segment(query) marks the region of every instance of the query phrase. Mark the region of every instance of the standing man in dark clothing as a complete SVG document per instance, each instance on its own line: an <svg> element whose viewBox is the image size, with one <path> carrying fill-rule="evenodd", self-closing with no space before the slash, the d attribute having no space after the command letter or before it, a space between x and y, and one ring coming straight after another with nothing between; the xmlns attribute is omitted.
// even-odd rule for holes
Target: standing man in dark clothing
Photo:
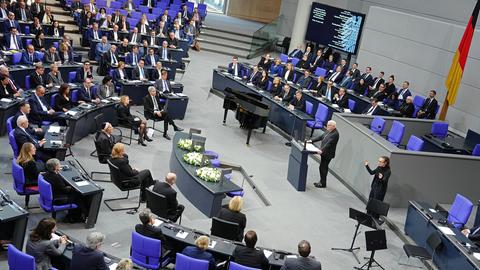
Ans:
<svg viewBox="0 0 480 270"><path fill-rule="evenodd" d="M181 216L183 212L185 207L183 205L179 204L176 197L177 193L172 187L176 181L176 174L169 172L165 178L165 182L161 182L157 181L153 187L153 191L162 195L166 197L167 203L167 215L169 220L176 222Z"/></svg>
<svg viewBox="0 0 480 270"><path fill-rule="evenodd" d="M318 137L312 138L311 143L321 141L321 144L318 153L321 157L321 160L319 168L320 176L320 182L314 183L314 186L318 188L326 188L327 177L328 171L328 166L330 162L335 156L336 146L338 142L339 138L339 134L336 128L336 122L332 120L328 121L326 129L327 131Z"/></svg>

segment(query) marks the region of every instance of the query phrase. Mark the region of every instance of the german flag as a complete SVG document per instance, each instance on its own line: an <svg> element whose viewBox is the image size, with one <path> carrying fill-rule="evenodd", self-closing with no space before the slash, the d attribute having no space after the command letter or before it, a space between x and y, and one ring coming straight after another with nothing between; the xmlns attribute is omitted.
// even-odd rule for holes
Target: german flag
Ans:
<svg viewBox="0 0 480 270"><path fill-rule="evenodd" d="M447 102L446 106L452 105L455 103L459 86L463 75L465 65L469 52L474 33L475 27L479 13L480 7L480 0L478 0L464 32L463 36L454 56L451 67L446 80L445 83L447 91L446 102ZM443 107L442 112L443 114Z"/></svg>

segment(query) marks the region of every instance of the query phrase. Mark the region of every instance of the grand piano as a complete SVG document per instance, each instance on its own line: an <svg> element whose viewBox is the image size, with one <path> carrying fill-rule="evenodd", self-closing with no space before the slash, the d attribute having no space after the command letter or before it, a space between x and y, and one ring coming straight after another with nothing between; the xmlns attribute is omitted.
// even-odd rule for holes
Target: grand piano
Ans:
<svg viewBox="0 0 480 270"><path fill-rule="evenodd" d="M240 122L240 127L248 130L248 132L246 144L249 145L251 134L253 129L262 128L264 133L269 118L270 106L266 103L262 101L262 95L255 93L247 93L234 90L230 88L226 88L224 92L225 94L223 106L224 110L224 116L223 123L225 126L228 110L236 111L235 118Z"/></svg>

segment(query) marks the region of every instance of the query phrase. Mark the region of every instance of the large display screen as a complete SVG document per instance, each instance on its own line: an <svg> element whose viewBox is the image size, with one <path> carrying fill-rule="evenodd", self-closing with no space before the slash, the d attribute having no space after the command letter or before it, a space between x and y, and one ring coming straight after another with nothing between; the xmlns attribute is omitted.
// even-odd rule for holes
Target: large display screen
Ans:
<svg viewBox="0 0 480 270"><path fill-rule="evenodd" d="M354 12L314 2L312 6L308 26L305 39L323 45L352 54L356 54L365 18L364 14Z"/></svg>

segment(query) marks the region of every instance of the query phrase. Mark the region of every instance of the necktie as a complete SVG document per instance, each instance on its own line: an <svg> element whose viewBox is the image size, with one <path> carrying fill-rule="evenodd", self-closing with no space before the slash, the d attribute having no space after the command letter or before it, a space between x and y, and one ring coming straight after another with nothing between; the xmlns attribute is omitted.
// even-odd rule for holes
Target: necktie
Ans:
<svg viewBox="0 0 480 270"><path fill-rule="evenodd" d="M370 115L373 111L375 108L376 107L370 106L372 107L368 110L367 115Z"/></svg>
<svg viewBox="0 0 480 270"><path fill-rule="evenodd" d="M117 64L117 60L113 52L111 52L112 64L116 65Z"/></svg>
<svg viewBox="0 0 480 270"><path fill-rule="evenodd" d="M163 85L164 83L163 88L164 91L162 92L169 92L168 84L167 84L166 80L163 80Z"/></svg>
<svg viewBox="0 0 480 270"><path fill-rule="evenodd" d="M34 63L33 62L33 54L29 54L30 62Z"/></svg>
<svg viewBox="0 0 480 270"><path fill-rule="evenodd" d="M37 98L41 106L43 111L48 111L48 109L43 103L40 97L37 96Z"/></svg>
<svg viewBox="0 0 480 270"><path fill-rule="evenodd" d="M26 17L25 9L21 9L22 20L25 21L27 20Z"/></svg>
<svg viewBox="0 0 480 270"><path fill-rule="evenodd" d="M330 101L331 101L331 96L330 98L331 94L331 88L327 88L326 94L326 98Z"/></svg>
<svg viewBox="0 0 480 270"><path fill-rule="evenodd" d="M85 88L85 90L89 98L91 99L91 95L90 90L89 88Z"/></svg>
<svg viewBox="0 0 480 270"><path fill-rule="evenodd" d="M137 65L137 59L136 54L133 54L133 65Z"/></svg>
<svg viewBox="0 0 480 270"><path fill-rule="evenodd" d="M473 235L474 235L480 231L480 227L479 227L470 234Z"/></svg>
<svg viewBox="0 0 480 270"><path fill-rule="evenodd" d="M132 36L132 41L130 42L135 43L136 43L137 38L135 37L137 36L135 32Z"/></svg>
<svg viewBox="0 0 480 270"><path fill-rule="evenodd" d="M157 101L155 97L156 96L152 96L152 98L154 105L154 111L159 111L159 109Z"/></svg>
<svg viewBox="0 0 480 270"><path fill-rule="evenodd" d="M167 58L167 52L165 48L163 48L162 53L162 58L166 60Z"/></svg>
<svg viewBox="0 0 480 270"><path fill-rule="evenodd" d="M144 79L144 75L143 68L141 68L139 69L140 73L140 79Z"/></svg>
<svg viewBox="0 0 480 270"><path fill-rule="evenodd" d="M155 38L153 37L151 37L151 45L155 45Z"/></svg>
<svg viewBox="0 0 480 270"><path fill-rule="evenodd" d="M17 89L15 85L11 79L7 79L9 80L9 84L14 92L15 94L17 91Z"/></svg>
<svg viewBox="0 0 480 270"><path fill-rule="evenodd" d="M377 85L380 79L381 78L377 78L373 86L373 88L376 88Z"/></svg>
<svg viewBox="0 0 480 270"><path fill-rule="evenodd" d="M425 109L428 108L429 104L431 103L431 99L428 99L425 106Z"/></svg>
<svg viewBox="0 0 480 270"><path fill-rule="evenodd" d="M99 39L98 37L98 33L95 29L94 31L94 39Z"/></svg>
<svg viewBox="0 0 480 270"><path fill-rule="evenodd" d="M155 66L155 60L153 55L151 55L151 66Z"/></svg>
<svg viewBox="0 0 480 270"><path fill-rule="evenodd" d="M234 67L234 75L237 76L238 76L237 64L235 64Z"/></svg>

